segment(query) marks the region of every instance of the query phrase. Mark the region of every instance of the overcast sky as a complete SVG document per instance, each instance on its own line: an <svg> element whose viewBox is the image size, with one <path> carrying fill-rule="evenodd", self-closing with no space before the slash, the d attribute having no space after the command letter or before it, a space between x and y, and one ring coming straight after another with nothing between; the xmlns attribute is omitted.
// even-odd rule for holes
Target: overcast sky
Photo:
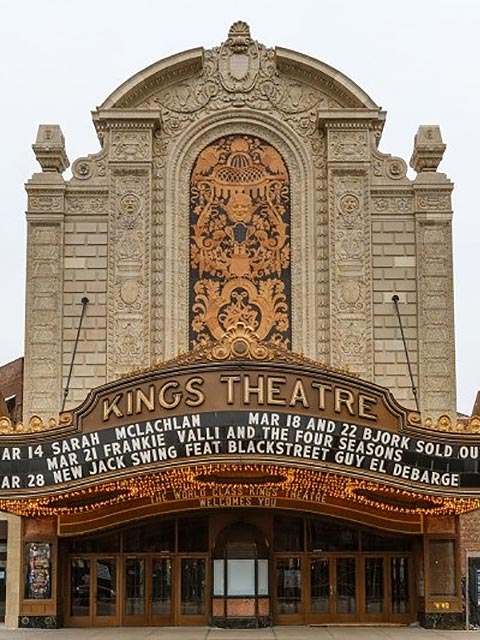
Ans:
<svg viewBox="0 0 480 640"><path fill-rule="evenodd" d="M249 0L234 2L226 0L0 0L0 180L0 239L3 259L0 274L1 316L0 363L5 363L23 354L25 248L25 193L23 184L38 168L31 148L39 124L59 123L64 133L70 161L99 149L90 114L123 81L160 58L197 46L212 47L225 40L230 23L240 19L249 22L253 37L268 46L281 46L303 52L337 68L363 88L388 113L380 150L410 160L414 136L419 124L439 124L448 149L439 168L454 181L454 241L457 353L458 409L469 414L480 385L479 276L480 237L479 184L480 127L477 121L480 98L480 4L477 0Z"/></svg>

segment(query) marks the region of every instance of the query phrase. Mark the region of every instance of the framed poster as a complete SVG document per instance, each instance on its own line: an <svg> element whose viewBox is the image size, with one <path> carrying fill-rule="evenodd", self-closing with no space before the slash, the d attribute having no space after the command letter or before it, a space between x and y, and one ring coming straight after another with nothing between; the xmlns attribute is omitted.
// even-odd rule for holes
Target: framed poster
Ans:
<svg viewBox="0 0 480 640"><path fill-rule="evenodd" d="M41 542L28 542L25 547L25 599L47 599L51 598L51 584L52 544Z"/></svg>

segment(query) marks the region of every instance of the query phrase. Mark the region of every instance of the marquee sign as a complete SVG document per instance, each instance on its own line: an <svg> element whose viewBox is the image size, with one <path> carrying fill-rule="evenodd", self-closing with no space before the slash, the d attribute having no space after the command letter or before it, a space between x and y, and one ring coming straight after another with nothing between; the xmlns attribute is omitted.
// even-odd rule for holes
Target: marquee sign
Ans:
<svg viewBox="0 0 480 640"><path fill-rule="evenodd" d="M312 469L346 476L371 479L384 484L415 487L417 491L445 496L475 494L480 488L479 456L480 444L453 436L432 437L431 433L416 428L408 411L396 403L387 390L336 371L326 370L293 356L276 362L244 360L219 362L189 361L189 357L161 369L111 383L93 391L82 405L72 412L70 426L37 434L3 437L0 443L0 499L66 494L73 488L96 486L114 479L138 476L178 467L214 462L235 463L257 462Z"/></svg>
<svg viewBox="0 0 480 640"><path fill-rule="evenodd" d="M141 471L147 467L156 469L186 462L190 464L204 460L227 459L250 459L269 461L288 458L292 464L317 465L319 469L340 468L346 474L359 471L389 479L417 483L427 488L480 488L480 474L477 469L479 445L451 444L344 421L294 413L249 411L223 411L219 412L196 413L132 422L104 429L36 444L0 448L1 469L0 484L2 493L32 489L63 489L67 483L86 484Z"/></svg>

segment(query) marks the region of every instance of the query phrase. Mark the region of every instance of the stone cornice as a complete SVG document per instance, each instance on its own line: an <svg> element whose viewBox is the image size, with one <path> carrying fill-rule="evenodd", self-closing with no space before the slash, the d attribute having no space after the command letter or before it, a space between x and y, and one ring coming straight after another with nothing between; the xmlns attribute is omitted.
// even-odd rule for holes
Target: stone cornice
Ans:
<svg viewBox="0 0 480 640"><path fill-rule="evenodd" d="M56 212L54 213L50 211L32 213L27 211L26 216L27 221L35 223L36 222L44 224L47 223L60 223L64 221L65 216L65 212L58 213Z"/></svg>
<svg viewBox="0 0 480 640"><path fill-rule="evenodd" d="M43 172L41 173L34 173L30 179L24 185L27 192L40 190L41 191L55 191L60 193L64 191L66 187L66 182L60 173L52 173Z"/></svg>
<svg viewBox="0 0 480 640"><path fill-rule="evenodd" d="M328 129L340 129L344 130L357 129L366 129L377 128L379 124L383 127L385 121L386 115L385 111L370 109L359 108L357 109L332 109L328 111L320 111L318 117L318 127Z"/></svg>
<svg viewBox="0 0 480 640"><path fill-rule="evenodd" d="M145 129L150 129L155 130L161 127L160 113L148 110L106 109L101 108L91 114L97 131L113 129L132 130Z"/></svg>
<svg viewBox="0 0 480 640"><path fill-rule="evenodd" d="M80 196L85 196L108 195L109 191L108 185L97 185L93 186L88 184L80 184L76 183L72 185L71 183L66 183L66 191L69 196L79 195Z"/></svg>
<svg viewBox="0 0 480 640"><path fill-rule="evenodd" d="M109 109L116 107L125 107L132 106L151 91L163 83L167 82L174 77L189 76L201 70L203 62L203 48L199 47L173 55L156 62L134 75L121 85L104 101L98 110Z"/></svg>
<svg viewBox="0 0 480 640"><path fill-rule="evenodd" d="M400 183L387 186L381 184L371 185L371 194L373 197L380 196L413 196L412 184Z"/></svg>

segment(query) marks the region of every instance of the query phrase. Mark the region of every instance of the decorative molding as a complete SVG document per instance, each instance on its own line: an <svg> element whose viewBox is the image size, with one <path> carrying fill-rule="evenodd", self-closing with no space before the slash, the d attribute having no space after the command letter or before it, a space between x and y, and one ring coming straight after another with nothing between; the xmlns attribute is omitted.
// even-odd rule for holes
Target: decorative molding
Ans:
<svg viewBox="0 0 480 640"><path fill-rule="evenodd" d="M442 415L435 419L428 417L423 421L422 428L445 432L480 434L480 416L473 416L466 418L461 418L453 419L448 415Z"/></svg>
<svg viewBox="0 0 480 640"><path fill-rule="evenodd" d="M385 184L391 185L396 183L400 185L410 186L411 182L407 177L407 164L402 158L393 156L389 154L383 154L377 148L375 139L373 137L372 144L372 185Z"/></svg>
<svg viewBox="0 0 480 640"><path fill-rule="evenodd" d="M451 197L450 193L443 193L439 192L431 193L423 193L417 191L415 201L417 211L444 211L448 212L451 211Z"/></svg>
<svg viewBox="0 0 480 640"><path fill-rule="evenodd" d="M413 196L409 194L401 195L392 195L385 193L381 193L372 193L371 201L372 205L372 211L374 214L393 213L402 215L405 214L412 214L414 209L414 201Z"/></svg>
<svg viewBox="0 0 480 640"><path fill-rule="evenodd" d="M345 162L356 161L364 161L369 160L370 153L369 148L369 134L366 129L360 130L338 130L338 126L334 129L328 128L328 161L341 161Z"/></svg>
<svg viewBox="0 0 480 640"><path fill-rule="evenodd" d="M76 159L72 165L72 174L74 179L83 182L91 181L100 184L108 183L107 177L108 161L108 141L102 137L102 141L104 144L103 148L100 152Z"/></svg>
<svg viewBox="0 0 480 640"><path fill-rule="evenodd" d="M111 134L111 140L110 159L114 161L126 161L151 160L152 150L151 151L152 141L151 131L125 131L113 131Z"/></svg>
<svg viewBox="0 0 480 640"><path fill-rule="evenodd" d="M434 416L441 414L448 414L456 409L454 336L453 325L453 296L451 242L451 226L449 221L433 221L420 219L417 215L417 277L418 283L419 375L420 402L423 413Z"/></svg>
<svg viewBox="0 0 480 640"><path fill-rule="evenodd" d="M62 351L61 334L62 327L63 237L63 224L59 223L40 224L30 223L28 235L25 362L24 415L38 414L42 417L53 415L59 410L61 394L61 355Z"/></svg>
<svg viewBox="0 0 480 640"><path fill-rule="evenodd" d="M69 214L86 215L108 215L108 192L100 191L77 192L71 191L67 191L66 199L65 203L66 207L66 212Z"/></svg>
<svg viewBox="0 0 480 640"><path fill-rule="evenodd" d="M252 89L256 82L260 66L258 43L251 39L249 26L245 22L239 21L231 26L229 32L227 41L221 45L219 54L218 65L220 80L224 89L231 92L246 92Z"/></svg>
<svg viewBox="0 0 480 640"><path fill-rule="evenodd" d="M107 378L111 380L119 377L126 371L131 369L133 362L137 366L146 366L150 361L150 230L151 226L150 179L150 170L145 168L134 167L112 168L111 175L110 200L108 279L107 360Z"/></svg>
<svg viewBox="0 0 480 640"><path fill-rule="evenodd" d="M204 51L202 70L189 78L185 78L185 69L179 69L177 79L172 69L171 81L137 105L139 109L160 110L163 129L169 136L176 136L195 121L201 112L213 113L231 106L238 108L247 107L260 111L273 111L291 116L299 116L320 109L337 108L341 106L338 101L331 99L328 94L318 89L318 82L306 82L298 77L294 78L287 73L280 74L277 69L275 51L252 40L244 29L242 34L234 33L222 46Z"/></svg>
<svg viewBox="0 0 480 640"><path fill-rule="evenodd" d="M69 412L64 412L56 419L52 417L45 421L39 415L33 415L25 422L14 423L9 417L5 416L0 417L0 435L14 435L26 433L34 433L53 430L73 425L73 414Z"/></svg>
<svg viewBox="0 0 480 640"><path fill-rule="evenodd" d="M315 360L304 355L284 348L273 341L260 341L258 336L253 329L242 323L238 323L226 332L220 340L207 340L202 344L187 352L182 352L170 360L157 360L150 367L136 368L120 377L125 378L150 373L163 367L182 366L205 362L232 360L239 360L243 361L254 360L277 361L300 366L310 366L325 371L347 375L351 378L360 377L345 367L335 367L322 361Z"/></svg>
<svg viewBox="0 0 480 640"><path fill-rule="evenodd" d="M316 336L315 319L308 312L312 300L318 300L315 285L316 275L311 267L316 259L314 239L307 230L316 227L313 212L311 177L313 173L311 162L297 135L286 125L266 115L238 109L211 115L193 126L170 147L160 147L167 154L165 159L155 162L167 167L164 177L164 183L167 187L165 212L157 205L157 219L153 226L165 225L165 262L156 261L156 269L164 268L172 276L164 282L165 290L156 290L154 299L165 301L164 306L158 309L157 313L166 313L164 321L165 349L163 357L172 357L180 350L186 350L188 346L188 266L187 255L183 248L188 246L189 231L188 226L189 206L188 189L177 189L185 176L189 176L199 152L220 137L241 133L267 140L281 155L287 166L292 187L291 194L292 219L291 224L292 259L292 324L295 336L293 348L315 356ZM162 322L156 324L155 341L163 339L157 328ZM154 281L160 284L160 278L155 272Z"/></svg>
<svg viewBox="0 0 480 640"><path fill-rule="evenodd" d="M30 190L28 197L28 212L36 213L39 212L49 212L58 213L63 211L64 205L64 192L58 194L54 191L50 191Z"/></svg>
<svg viewBox="0 0 480 640"><path fill-rule="evenodd" d="M336 366L346 366L368 380L373 380L373 327L371 303L372 295L371 264L371 225L368 213L369 208L368 195L368 177L367 172L353 168L340 170L332 168L329 175L330 243L330 272L331 292L330 296L331 338L331 362Z"/></svg>

